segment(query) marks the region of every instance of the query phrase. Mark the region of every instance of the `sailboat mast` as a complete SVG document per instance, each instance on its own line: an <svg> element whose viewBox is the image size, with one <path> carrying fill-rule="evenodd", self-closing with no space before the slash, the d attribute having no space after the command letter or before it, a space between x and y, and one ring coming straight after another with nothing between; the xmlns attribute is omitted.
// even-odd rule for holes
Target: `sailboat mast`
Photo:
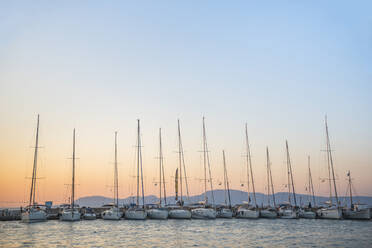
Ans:
<svg viewBox="0 0 372 248"><path fill-rule="evenodd" d="M139 185L140 171L139 166L140 168L140 121L141 120L137 119L137 192L136 201L137 207L139 204Z"/></svg>
<svg viewBox="0 0 372 248"><path fill-rule="evenodd" d="M311 194L313 199L314 207L316 204L315 197L314 193L315 195L314 191L312 178L310 166L310 156L308 156L308 161L309 177L309 189L311 192Z"/></svg>
<svg viewBox="0 0 372 248"><path fill-rule="evenodd" d="M256 195L254 181L252 166L251 155L249 142L248 135L247 127L247 123L246 122L245 127L246 139L247 153L249 165L251 178L253 194L255 206L257 207ZM248 179L248 184L249 184L249 180ZM249 185L248 186L249 189ZM248 168L247 169L248 171Z"/></svg>
<svg viewBox="0 0 372 248"><path fill-rule="evenodd" d="M182 156L181 149L182 151L181 140L180 127L180 123L178 119L178 146L179 152L178 150L179 158L179 169L180 173L179 177L180 181L180 197L181 205L183 205L183 195L182 178Z"/></svg>
<svg viewBox="0 0 372 248"><path fill-rule="evenodd" d="M75 189L75 127L73 130L73 148L72 165L72 186L71 203L71 207L73 210L74 206Z"/></svg>
<svg viewBox="0 0 372 248"><path fill-rule="evenodd" d="M159 204L161 207L162 199L162 149L161 132L161 128L159 128Z"/></svg>
<svg viewBox="0 0 372 248"><path fill-rule="evenodd" d="M350 197L350 201L351 207L353 205L352 192L352 184L350 171L348 171L349 183L349 187Z"/></svg>
<svg viewBox="0 0 372 248"><path fill-rule="evenodd" d="M329 159L331 167L332 173L332 177L334 188L336 200L336 205L338 208L339 204L338 196L337 192L336 181L334 171L333 161L331 148L329 136L327 120L327 117L325 117L326 132L327 136L327 140L328 150L327 148L329 155Z"/></svg>
<svg viewBox="0 0 372 248"><path fill-rule="evenodd" d="M118 192L118 176L117 159L117 130L115 133L115 154L114 177L114 197L116 206L119 207Z"/></svg>
<svg viewBox="0 0 372 248"><path fill-rule="evenodd" d="M247 124L245 125L246 129L246 142L247 146L246 163L246 168L247 184L247 189L248 205L250 202L250 192L249 183L250 185L249 180L249 157L248 152L249 154L248 141L247 128Z"/></svg>
<svg viewBox="0 0 372 248"><path fill-rule="evenodd" d="M272 193L274 207L276 207L275 196L274 190L272 177L271 166L269 158L269 154L267 149L268 162L269 160L268 165L270 178L271 186L271 195Z"/></svg>
<svg viewBox="0 0 372 248"><path fill-rule="evenodd" d="M269 163L270 165L269 156L268 147L266 147L266 155L267 165L266 163L267 167L267 192L268 206L270 206L270 181L269 177L270 179L269 168Z"/></svg>
<svg viewBox="0 0 372 248"><path fill-rule="evenodd" d="M36 204L35 200L36 190L35 192L36 186L36 176L37 166L38 148L38 144L39 126L39 115L38 113L37 120L37 124L36 137L34 154L33 171L31 185L30 193L29 206L34 205Z"/></svg>
<svg viewBox="0 0 372 248"><path fill-rule="evenodd" d="M143 175L142 158L142 153L141 149L142 143L141 145L140 130L140 122L138 118L138 140L139 148L138 146L139 156L138 154L139 159L139 163L141 175L141 182L142 194L142 198L143 208L145 208L144 193Z"/></svg>
<svg viewBox="0 0 372 248"><path fill-rule="evenodd" d="M222 151L223 155L223 164L224 174L223 179L224 177L224 195L225 205L227 205L227 191L226 176L226 168L225 159L225 155L224 150Z"/></svg>
<svg viewBox="0 0 372 248"><path fill-rule="evenodd" d="M208 198L207 197L207 185L206 164L206 143L205 139L206 139L205 135L205 131L204 116L203 118L203 157L204 173L204 188L205 204L207 205Z"/></svg>
<svg viewBox="0 0 372 248"><path fill-rule="evenodd" d="M224 172L225 188L226 186L225 190L226 192L226 188L227 188L229 207L230 209L231 207L231 198L229 186L229 180L228 178L226 166L225 152L223 149L223 160L224 168Z"/></svg>
<svg viewBox="0 0 372 248"><path fill-rule="evenodd" d="M287 160L289 171L291 184L292 188L292 192L294 200L295 206L297 206L296 197L296 195L294 186L293 175L291 163L289 151L287 139L286 142L286 146L287 156Z"/></svg>
<svg viewBox="0 0 372 248"><path fill-rule="evenodd" d="M206 153L207 161L209 176L210 186L211 190L212 200L213 205L215 205L215 201L214 197L213 186L212 180L211 169L209 155L207 143L205 128L205 119L203 116L203 123L204 139Z"/></svg>
<svg viewBox="0 0 372 248"><path fill-rule="evenodd" d="M190 201L189 196L188 180L187 179L186 167L185 163L183 147L182 142L180 127L180 122L178 118L178 131L179 149L180 155L179 160L180 158L180 164L182 158L182 163L184 175L186 190L187 197L187 201ZM179 165L181 166L181 164Z"/></svg>

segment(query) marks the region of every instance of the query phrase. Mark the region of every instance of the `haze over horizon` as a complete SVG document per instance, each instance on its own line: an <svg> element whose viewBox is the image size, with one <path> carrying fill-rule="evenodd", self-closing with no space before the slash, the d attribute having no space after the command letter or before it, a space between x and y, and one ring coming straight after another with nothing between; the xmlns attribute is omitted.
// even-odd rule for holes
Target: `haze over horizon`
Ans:
<svg viewBox="0 0 372 248"><path fill-rule="evenodd" d="M357 195L372 196L371 132L372 120L372 27L371 2L365 0L355 4L346 1L278 2L258 3L238 1L233 4L212 1L162 2L145 1L142 5L127 1L83 2L9 1L0 3L0 149L0 206L23 206L28 196L32 164L37 114L40 114L40 146L38 192L38 201L52 200L57 204L66 201L69 195L68 187L71 177L72 129L77 128L77 197L93 195L112 196L114 149L114 132L118 130L119 197L123 198L135 193L135 166L136 118L141 121L146 195L157 195L158 188L155 184L158 174L158 129L162 127L164 163L169 195L174 195L174 172L178 165L177 142L177 119L180 119L183 143L191 195L203 193L202 180L202 117L206 116L206 129L215 189L223 188L222 150L225 149L231 189L245 190L245 143L244 124L248 124L256 191L264 193L266 182L266 160L265 147L269 147L275 191L280 192L286 191L285 139L289 142L296 192L304 194L307 181L307 156L310 155L315 191L317 195L328 196L327 182L322 182L326 176L324 117L327 113L339 195L346 195L346 174L350 169Z"/></svg>

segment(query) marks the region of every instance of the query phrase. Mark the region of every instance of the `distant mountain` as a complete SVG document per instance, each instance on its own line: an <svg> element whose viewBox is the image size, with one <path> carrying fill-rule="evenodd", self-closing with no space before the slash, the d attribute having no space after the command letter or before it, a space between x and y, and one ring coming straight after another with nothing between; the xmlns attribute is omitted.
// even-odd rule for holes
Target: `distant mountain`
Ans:
<svg viewBox="0 0 372 248"><path fill-rule="evenodd" d="M113 199L111 198L100 196L89 196L85 197L82 197L77 200L77 203L81 206L98 207L113 202ZM248 196L246 192L238 190L230 190L231 196L231 200L233 205L241 203L244 201L248 202ZM213 191L216 204L223 204L225 200L225 190L215 190ZM367 204L372 206L372 197L364 196L353 196L353 201ZM275 199L277 204L282 203L288 201L288 193L284 192L280 192L275 194ZM297 204L307 204L309 200L309 196L302 194L297 194L296 196ZM256 193L256 197L258 205L265 204L267 203L267 195L260 193ZM145 204L156 203L160 200L155 195L150 195L145 197ZM119 205L128 204L136 201L136 197L128 197L123 199L119 199ZM190 196L190 202L196 202L204 200L204 194L199 195ZM328 197L316 196L316 202L318 206L328 200ZM347 197L338 197L342 205L348 204L349 198ZM175 196L167 197L167 203L175 203ZM207 195L209 202L212 202L212 196L211 191L207 191ZM140 198L140 204L142 204L142 198ZM186 196L183 201L187 202ZM251 199L253 202L253 197L251 194Z"/></svg>

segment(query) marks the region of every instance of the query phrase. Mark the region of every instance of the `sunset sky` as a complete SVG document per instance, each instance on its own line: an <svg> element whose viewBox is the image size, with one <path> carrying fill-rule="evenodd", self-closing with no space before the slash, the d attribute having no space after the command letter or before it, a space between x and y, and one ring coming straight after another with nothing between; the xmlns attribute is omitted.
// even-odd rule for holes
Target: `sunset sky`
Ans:
<svg viewBox="0 0 372 248"><path fill-rule="evenodd" d="M285 139L289 141L296 191L304 194L307 177L307 156L310 155L316 194L328 195L327 185L319 180L327 176L325 156L325 138L324 117L327 113L340 195L346 195L346 173L350 169L357 194L372 196L372 97L372 1L236 1L227 3L223 1L144 1L140 3L132 1L2 1L0 6L0 207L25 205L29 191L32 166L37 114L40 114L40 146L38 192L38 201L52 200L57 204L68 199L67 185L71 180L72 129L77 128L77 196L102 195L112 197L114 149L114 132L118 130L119 174L119 197L127 197L134 193L136 126L136 118L141 120L146 195L157 194L158 188L154 184L158 175L158 128L162 128L168 195L174 195L174 174L177 164L177 119L180 118L191 195L202 193L202 117L205 116L208 142L215 188L222 188L216 183L223 180L222 149L225 149L231 188L245 190L240 186L245 180L245 151L244 126L247 122L251 146L253 167L257 191L264 192L266 179L265 148L269 147L276 191L286 191Z"/></svg>

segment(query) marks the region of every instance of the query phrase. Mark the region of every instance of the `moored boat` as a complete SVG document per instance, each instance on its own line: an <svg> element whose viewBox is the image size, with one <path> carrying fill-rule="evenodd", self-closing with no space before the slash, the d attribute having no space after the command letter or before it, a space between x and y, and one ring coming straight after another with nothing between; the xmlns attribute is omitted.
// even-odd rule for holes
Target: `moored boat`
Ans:
<svg viewBox="0 0 372 248"><path fill-rule="evenodd" d="M278 216L278 214L275 208L269 207L267 207L260 210L260 217L263 218L277 218Z"/></svg>
<svg viewBox="0 0 372 248"><path fill-rule="evenodd" d="M257 219L258 217L259 219L260 213L259 209L251 206L241 206L237 209L236 218Z"/></svg>

